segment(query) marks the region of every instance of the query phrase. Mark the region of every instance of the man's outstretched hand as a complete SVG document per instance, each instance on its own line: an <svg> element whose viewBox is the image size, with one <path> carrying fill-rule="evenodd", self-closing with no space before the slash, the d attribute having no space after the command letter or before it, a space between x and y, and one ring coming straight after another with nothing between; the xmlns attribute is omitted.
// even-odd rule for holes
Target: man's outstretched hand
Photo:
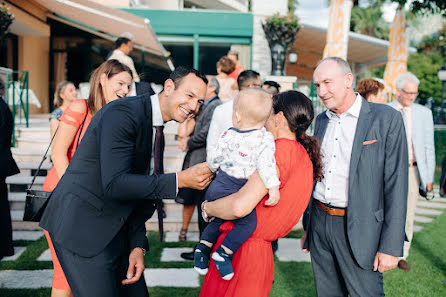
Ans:
<svg viewBox="0 0 446 297"><path fill-rule="evenodd" d="M213 174L211 170L207 167L206 162L202 162L204 163L197 164L185 170L181 171L177 173L178 179L178 188L191 188L201 190L205 189L208 186L212 179Z"/></svg>
<svg viewBox="0 0 446 297"><path fill-rule="evenodd" d="M126 277L128 278L126 280L125 278L122 282L123 285L133 284L137 282L140 278L142 274L144 271L144 253L142 249L140 248L137 248L133 249L129 256L129 265Z"/></svg>

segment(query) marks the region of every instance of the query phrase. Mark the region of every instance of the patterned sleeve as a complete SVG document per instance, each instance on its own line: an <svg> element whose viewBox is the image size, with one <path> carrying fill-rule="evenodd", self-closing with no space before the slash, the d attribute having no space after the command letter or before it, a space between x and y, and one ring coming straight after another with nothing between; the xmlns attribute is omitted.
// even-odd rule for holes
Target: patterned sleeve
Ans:
<svg viewBox="0 0 446 297"><path fill-rule="evenodd" d="M226 146L225 137L227 137L228 133L229 130L224 131L217 141L217 146L214 148L210 149L210 150L207 154L207 164L210 169L212 172L216 172L219 167L220 167L223 161L223 151Z"/></svg>
<svg viewBox="0 0 446 297"><path fill-rule="evenodd" d="M60 108L58 108L54 110L50 115L49 120L54 119L58 121L61 116L63 112Z"/></svg>
<svg viewBox="0 0 446 297"><path fill-rule="evenodd" d="M74 111L71 107L71 104L75 103L73 102L66 108L62 115L59 119L59 121L72 126L76 128L80 127L86 115L87 109L85 109L85 112ZM82 100L84 99L80 99L78 100Z"/></svg>
<svg viewBox="0 0 446 297"><path fill-rule="evenodd" d="M276 166L276 162L274 154L275 154L275 143L273 135L269 132L265 132L265 133L260 146L261 152L260 150L259 156L257 160L257 169L261 178L264 183L266 188L271 188L275 186L279 186L280 182L278 176Z"/></svg>

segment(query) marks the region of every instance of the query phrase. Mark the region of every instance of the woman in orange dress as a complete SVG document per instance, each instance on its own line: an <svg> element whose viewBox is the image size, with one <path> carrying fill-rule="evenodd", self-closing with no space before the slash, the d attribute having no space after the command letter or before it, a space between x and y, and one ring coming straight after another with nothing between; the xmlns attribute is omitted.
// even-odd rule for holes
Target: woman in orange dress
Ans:
<svg viewBox="0 0 446 297"><path fill-rule="evenodd" d="M43 190L50 192L56 187L61 177L64 173L75 152L80 141L84 135L91 120L95 113L110 101L127 96L130 92L130 88L132 83L132 73L130 69L116 60L108 60L98 67L91 76L90 81L90 94L88 100L78 99L73 101L65 110L63 114L59 119L59 126L54 139L51 157L54 165L49 172L44 182ZM54 269L54 275L52 285L51 297L62 297L73 296L60 264L55 253L53 245L49 236L48 232L44 230L50 249L52 257Z"/></svg>
<svg viewBox="0 0 446 297"><path fill-rule="evenodd" d="M238 296L242 297L251 296L260 297L269 295L273 281L274 271L274 260L270 242L284 236L296 225L306 208L311 195L314 181L319 180L322 175L322 166L318 140L305 134L314 117L311 100L301 93L296 91L289 91L273 96L273 112L265 127L274 135L276 142L276 160L281 183L280 188L280 202L273 207L265 206L266 196L267 191L258 173L254 173L243 188L238 192L227 197L211 202L204 202L202 206L204 216L214 216L227 220L232 220L249 214L255 207L257 215L257 228L250 238L243 244L235 254L232 260L234 271L234 276L230 281L222 280L212 260L201 291L200 297ZM219 247L227 233L233 228L232 222L225 222L220 228L221 235L214 246L214 250Z"/></svg>

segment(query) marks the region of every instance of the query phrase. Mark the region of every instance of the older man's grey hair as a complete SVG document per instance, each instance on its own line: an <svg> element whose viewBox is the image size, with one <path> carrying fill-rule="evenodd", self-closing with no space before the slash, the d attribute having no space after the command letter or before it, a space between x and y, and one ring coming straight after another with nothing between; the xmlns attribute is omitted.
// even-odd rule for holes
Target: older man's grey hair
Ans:
<svg viewBox="0 0 446 297"><path fill-rule="evenodd" d="M415 83L418 86L420 82L418 78L412 73L410 72L405 72L407 73L400 74L396 79L396 87L401 90L405 88L406 83L411 82Z"/></svg>
<svg viewBox="0 0 446 297"><path fill-rule="evenodd" d="M349 64L343 59L339 57L328 57L319 61L317 65L318 66L323 63L327 61L332 61L336 63L338 65L344 75L345 74L352 73L352 71Z"/></svg>
<svg viewBox="0 0 446 297"><path fill-rule="evenodd" d="M214 76L210 81L209 86L215 86L215 92L217 96L219 93L220 85L218 81Z"/></svg>
<svg viewBox="0 0 446 297"><path fill-rule="evenodd" d="M6 87L4 79L1 76L0 78L0 96L3 97L5 93L6 89Z"/></svg>

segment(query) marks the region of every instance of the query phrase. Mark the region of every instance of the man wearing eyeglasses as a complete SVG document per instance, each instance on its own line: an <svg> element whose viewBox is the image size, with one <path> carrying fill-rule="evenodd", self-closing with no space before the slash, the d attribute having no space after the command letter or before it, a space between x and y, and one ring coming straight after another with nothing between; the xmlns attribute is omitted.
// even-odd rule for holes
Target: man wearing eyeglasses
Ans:
<svg viewBox="0 0 446 297"><path fill-rule="evenodd" d="M413 228L416 203L419 197L419 190L430 192L433 190L433 183L435 168L435 156L433 119L431 110L421 105L414 102L418 95L418 87L420 82L414 74L408 72L398 76L396 80L396 93L397 99L389 104L401 112L403 116L407 138L409 157L408 163L409 169L409 185L407 211L405 230L408 240L404 244L404 252L403 257L399 259L398 268L409 272L410 268L407 259L413 235Z"/></svg>

